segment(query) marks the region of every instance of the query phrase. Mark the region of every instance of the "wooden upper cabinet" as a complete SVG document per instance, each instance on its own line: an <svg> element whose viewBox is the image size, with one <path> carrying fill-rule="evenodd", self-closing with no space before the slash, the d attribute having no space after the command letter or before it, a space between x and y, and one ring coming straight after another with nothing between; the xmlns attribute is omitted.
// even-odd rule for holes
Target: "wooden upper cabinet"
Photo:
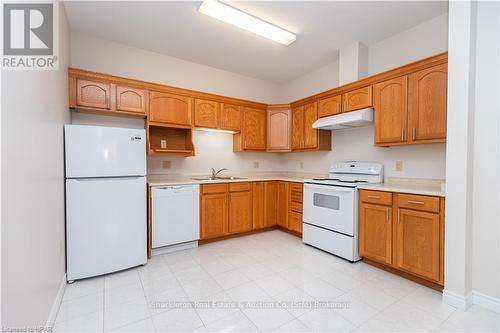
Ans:
<svg viewBox="0 0 500 333"><path fill-rule="evenodd" d="M166 124L181 127L191 127L191 111L192 99L189 97L173 94L153 91L150 94L149 117L149 121L152 122Z"/></svg>
<svg viewBox="0 0 500 333"><path fill-rule="evenodd" d="M218 118L219 103L214 101L199 99L194 99L194 127L211 128L217 128L219 123Z"/></svg>
<svg viewBox="0 0 500 333"><path fill-rule="evenodd" d="M343 101L343 111L346 112L360 109L367 108L372 106L372 86L369 86L347 92L342 95Z"/></svg>
<svg viewBox="0 0 500 333"><path fill-rule="evenodd" d="M264 182L252 182L252 196L253 214L252 219L253 217L253 228L256 229L262 228L265 226L264 217Z"/></svg>
<svg viewBox="0 0 500 333"><path fill-rule="evenodd" d="M227 192L217 193L203 194L201 197L201 214L200 225L201 239L206 239L223 236L227 234L228 225Z"/></svg>
<svg viewBox="0 0 500 333"><path fill-rule="evenodd" d="M330 97L323 99L318 102L318 118L330 116L341 113L342 111L342 95L335 95L337 96Z"/></svg>
<svg viewBox="0 0 500 333"><path fill-rule="evenodd" d="M314 129L312 126L314 122L318 119L317 104L315 101L314 103L308 104L304 106L304 130L303 149L314 149L318 148L318 129Z"/></svg>
<svg viewBox="0 0 500 333"><path fill-rule="evenodd" d="M229 233L235 233L248 231L253 228L252 215L252 195L251 191L241 191L239 192L229 192L228 195L229 206L228 221L228 229Z"/></svg>
<svg viewBox="0 0 500 333"><path fill-rule="evenodd" d="M362 203L360 206L360 236L359 243L360 255L369 259L388 264L392 264L392 207L386 206Z"/></svg>
<svg viewBox="0 0 500 333"><path fill-rule="evenodd" d="M267 126L268 130L267 137L267 151L290 151L291 147L291 110L287 109L287 110L268 110Z"/></svg>
<svg viewBox="0 0 500 333"><path fill-rule="evenodd" d="M82 107L86 107L100 109L111 109L111 85L108 83L104 83L80 79L76 79L76 105Z"/></svg>
<svg viewBox="0 0 500 333"><path fill-rule="evenodd" d="M375 144L388 144L405 142L407 138L407 119L408 115L407 104L408 76L402 76L400 77L385 81L374 85L374 101L375 113L374 126Z"/></svg>
<svg viewBox="0 0 500 333"><path fill-rule="evenodd" d="M266 122L267 124L266 110L262 110L245 107L243 114L242 132L243 138L243 150L266 150Z"/></svg>
<svg viewBox="0 0 500 333"><path fill-rule="evenodd" d="M220 128L225 130L240 131L241 127L241 111L239 106L230 104L221 103L220 108L220 123L219 121Z"/></svg>
<svg viewBox="0 0 500 333"><path fill-rule="evenodd" d="M416 143L435 142L444 142L446 138L447 112L447 64L443 64L429 68L410 74L409 79L409 90L410 94L409 113L409 140Z"/></svg>
<svg viewBox="0 0 500 333"><path fill-rule="evenodd" d="M275 181L268 181L264 183L264 223L266 227L272 226L277 224L277 211L278 189L278 183Z"/></svg>
<svg viewBox="0 0 500 333"><path fill-rule="evenodd" d="M400 208L398 210L398 220L396 224L396 235L395 264L397 267L435 281L439 281L440 275L440 231L439 214Z"/></svg>
<svg viewBox="0 0 500 333"><path fill-rule="evenodd" d="M292 150L299 150L303 148L304 128L304 107L300 106L292 110L292 129L291 146Z"/></svg>
<svg viewBox="0 0 500 333"><path fill-rule="evenodd" d="M118 85L116 88L116 109L119 111L132 112L140 114L146 114L146 97L147 93L145 90L132 88Z"/></svg>
<svg viewBox="0 0 500 333"><path fill-rule="evenodd" d="M288 224L289 202L289 182L279 181L277 187L278 185L277 202L277 224L282 227L288 228Z"/></svg>

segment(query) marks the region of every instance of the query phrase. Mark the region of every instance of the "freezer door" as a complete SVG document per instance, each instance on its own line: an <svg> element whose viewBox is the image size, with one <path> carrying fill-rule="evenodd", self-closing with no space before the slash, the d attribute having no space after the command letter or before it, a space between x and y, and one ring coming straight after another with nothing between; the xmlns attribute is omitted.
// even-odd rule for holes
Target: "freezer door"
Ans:
<svg viewBox="0 0 500 333"><path fill-rule="evenodd" d="M65 125L65 148L66 170L66 178L105 177L130 176L146 175L146 137L145 130L141 129L118 128L112 127L77 125Z"/></svg>
<svg viewBox="0 0 500 333"><path fill-rule="evenodd" d="M120 270L146 263L147 259L147 248L146 193L146 182L145 177L129 177L125 178L71 179L66 180L66 204L67 216L66 225L67 247L67 280L72 280L95 276Z"/></svg>

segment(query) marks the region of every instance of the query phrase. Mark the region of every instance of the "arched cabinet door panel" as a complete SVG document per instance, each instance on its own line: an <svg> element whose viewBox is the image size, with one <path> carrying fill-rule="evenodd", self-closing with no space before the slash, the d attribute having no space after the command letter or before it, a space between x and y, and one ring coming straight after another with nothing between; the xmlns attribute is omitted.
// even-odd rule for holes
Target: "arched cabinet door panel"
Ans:
<svg viewBox="0 0 500 333"><path fill-rule="evenodd" d="M111 89L110 84L92 81L77 79L77 91L76 98L77 106L101 109L111 109L111 104L110 102L111 98Z"/></svg>
<svg viewBox="0 0 500 333"><path fill-rule="evenodd" d="M214 101L198 99L195 99L194 110L194 126L198 127L207 128L218 128L218 115L219 103Z"/></svg>
<svg viewBox="0 0 500 333"><path fill-rule="evenodd" d="M157 92L150 92L150 99L149 112L150 122L153 122L169 124L185 126L191 126L191 113L192 99L189 97L167 93Z"/></svg>
<svg viewBox="0 0 500 333"><path fill-rule="evenodd" d="M124 111L137 113L144 114L146 113L146 93L143 89L138 89L122 86L116 86L116 109L119 111Z"/></svg>

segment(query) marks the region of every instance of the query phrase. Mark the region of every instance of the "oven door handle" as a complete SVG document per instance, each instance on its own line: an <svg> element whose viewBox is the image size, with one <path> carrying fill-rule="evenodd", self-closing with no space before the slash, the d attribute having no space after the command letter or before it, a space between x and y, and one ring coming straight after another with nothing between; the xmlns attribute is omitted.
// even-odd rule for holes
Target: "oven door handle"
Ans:
<svg viewBox="0 0 500 333"><path fill-rule="evenodd" d="M336 192L352 192L356 191L356 188L345 187L328 185L320 185L307 183L305 184L304 185L304 190L311 189L316 190L320 190L322 191L331 193Z"/></svg>

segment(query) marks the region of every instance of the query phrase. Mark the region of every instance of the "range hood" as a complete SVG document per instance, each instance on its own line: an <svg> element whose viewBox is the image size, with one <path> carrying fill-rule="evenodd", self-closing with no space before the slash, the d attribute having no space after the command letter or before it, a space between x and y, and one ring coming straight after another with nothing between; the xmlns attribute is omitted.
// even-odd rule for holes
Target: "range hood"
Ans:
<svg viewBox="0 0 500 333"><path fill-rule="evenodd" d="M373 114L374 110L371 108L366 108L360 110L344 113L322 118L320 118L314 122L312 126L313 128L329 130L337 130L368 126L373 123Z"/></svg>

